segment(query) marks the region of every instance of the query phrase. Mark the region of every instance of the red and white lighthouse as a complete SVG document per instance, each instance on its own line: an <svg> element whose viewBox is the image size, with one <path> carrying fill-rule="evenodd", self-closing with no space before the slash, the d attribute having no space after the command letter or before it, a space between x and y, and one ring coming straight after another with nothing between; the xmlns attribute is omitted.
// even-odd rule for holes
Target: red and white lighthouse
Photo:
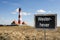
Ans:
<svg viewBox="0 0 60 40"><path fill-rule="evenodd" d="M22 23L22 17L20 11L21 13L21 8L19 8L18 11L19 12L18 17L18 24L21 25Z"/></svg>

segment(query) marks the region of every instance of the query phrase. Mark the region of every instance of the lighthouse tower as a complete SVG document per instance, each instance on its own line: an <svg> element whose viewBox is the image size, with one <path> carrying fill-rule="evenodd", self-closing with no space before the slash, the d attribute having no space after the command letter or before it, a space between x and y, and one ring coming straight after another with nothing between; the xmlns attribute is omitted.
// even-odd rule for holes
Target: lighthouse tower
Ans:
<svg viewBox="0 0 60 40"><path fill-rule="evenodd" d="M18 24L21 25L22 25L22 17L20 11L21 13L21 8L19 8L18 11L19 15L18 13Z"/></svg>

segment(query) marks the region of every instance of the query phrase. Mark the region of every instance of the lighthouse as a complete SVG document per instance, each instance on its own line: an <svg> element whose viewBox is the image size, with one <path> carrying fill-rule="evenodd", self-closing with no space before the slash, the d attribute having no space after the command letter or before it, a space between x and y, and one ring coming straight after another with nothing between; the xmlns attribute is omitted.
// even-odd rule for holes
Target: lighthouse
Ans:
<svg viewBox="0 0 60 40"><path fill-rule="evenodd" d="M19 8L18 11L19 15L18 13L18 24L21 25L22 25L22 19L21 12L21 8Z"/></svg>
<svg viewBox="0 0 60 40"><path fill-rule="evenodd" d="M18 10L18 21L14 20L15 21L12 21L11 25L26 25L25 21L22 20L21 9L22 8L18 8L17 12Z"/></svg>

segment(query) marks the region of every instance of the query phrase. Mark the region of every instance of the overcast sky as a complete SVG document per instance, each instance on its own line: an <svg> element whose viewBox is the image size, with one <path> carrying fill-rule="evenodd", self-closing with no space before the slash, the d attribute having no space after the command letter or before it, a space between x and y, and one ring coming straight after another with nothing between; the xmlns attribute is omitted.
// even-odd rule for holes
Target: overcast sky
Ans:
<svg viewBox="0 0 60 40"><path fill-rule="evenodd" d="M17 22L18 18L18 10L17 12L18 8L21 8L22 9L21 14L22 12L22 21L24 21L29 25L33 25L34 27L34 14L57 14L57 26L60 26L60 0L0 0L0 24L9 24L14 20L16 20Z"/></svg>

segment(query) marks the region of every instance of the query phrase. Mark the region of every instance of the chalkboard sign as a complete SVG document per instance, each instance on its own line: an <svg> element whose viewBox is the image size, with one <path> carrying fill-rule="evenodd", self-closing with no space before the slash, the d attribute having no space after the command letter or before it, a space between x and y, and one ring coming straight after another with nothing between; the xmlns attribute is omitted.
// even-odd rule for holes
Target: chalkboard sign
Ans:
<svg viewBox="0 0 60 40"><path fill-rule="evenodd" d="M38 28L44 28L51 29L55 29L55 28L57 25L57 14L36 14L35 17L35 27Z"/></svg>

